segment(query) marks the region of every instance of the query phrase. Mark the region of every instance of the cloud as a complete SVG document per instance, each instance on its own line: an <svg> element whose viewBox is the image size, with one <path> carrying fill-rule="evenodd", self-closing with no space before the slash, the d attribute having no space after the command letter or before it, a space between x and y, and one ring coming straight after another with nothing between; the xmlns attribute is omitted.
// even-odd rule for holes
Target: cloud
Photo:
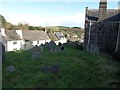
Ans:
<svg viewBox="0 0 120 90"><path fill-rule="evenodd" d="M71 16L63 16L49 19L48 21L49 25L53 26L56 25L69 26L77 26L84 27L85 15L84 11L83 13L77 13Z"/></svg>
<svg viewBox="0 0 120 90"><path fill-rule="evenodd" d="M22 15L24 14L20 15L16 14L15 15L11 15L7 16L8 15L2 15L5 16L6 20L14 24L18 24L20 22L24 22L22 21L29 23L30 25L39 26L61 26L59 25L66 26L71 26L69 27L76 26L83 27L84 25L85 17L85 13L84 12L82 13L77 13L70 16L61 16L57 17L59 16L49 18L40 16L38 15L39 16L35 15L34 16L28 15Z"/></svg>

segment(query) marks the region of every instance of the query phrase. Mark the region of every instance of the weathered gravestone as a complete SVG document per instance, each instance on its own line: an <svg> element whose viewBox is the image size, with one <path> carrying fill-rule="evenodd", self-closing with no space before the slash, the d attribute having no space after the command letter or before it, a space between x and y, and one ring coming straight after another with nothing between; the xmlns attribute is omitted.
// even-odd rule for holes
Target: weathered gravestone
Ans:
<svg viewBox="0 0 120 90"><path fill-rule="evenodd" d="M29 52L32 54L31 57L33 60L38 59L40 59L42 57L43 47L41 46L37 46L36 44L36 46L30 49Z"/></svg>
<svg viewBox="0 0 120 90"><path fill-rule="evenodd" d="M83 43L79 42L77 43L76 44L76 49L81 50L83 50Z"/></svg>
<svg viewBox="0 0 120 90"><path fill-rule="evenodd" d="M40 59L42 55L41 54L40 52L36 51L32 52L32 55L31 56L33 60Z"/></svg>
<svg viewBox="0 0 120 90"><path fill-rule="evenodd" d="M49 43L47 43L43 46L49 49L48 50L51 52L49 53L56 53L60 51L59 46L58 46L52 41Z"/></svg>
<svg viewBox="0 0 120 90"><path fill-rule="evenodd" d="M45 66L44 69L43 67L41 71L46 73L50 73L57 74L60 70L60 65L58 64L54 64L50 66Z"/></svg>
<svg viewBox="0 0 120 90"><path fill-rule="evenodd" d="M64 47L62 46L60 48L62 52L64 49Z"/></svg>
<svg viewBox="0 0 120 90"><path fill-rule="evenodd" d="M8 72L15 72L15 70L14 66L8 66L7 69Z"/></svg>
<svg viewBox="0 0 120 90"><path fill-rule="evenodd" d="M51 48L50 53L57 53L59 51L56 49L52 49Z"/></svg>
<svg viewBox="0 0 120 90"><path fill-rule="evenodd" d="M25 42L25 44L22 48L25 50L28 50L34 47L31 42Z"/></svg>

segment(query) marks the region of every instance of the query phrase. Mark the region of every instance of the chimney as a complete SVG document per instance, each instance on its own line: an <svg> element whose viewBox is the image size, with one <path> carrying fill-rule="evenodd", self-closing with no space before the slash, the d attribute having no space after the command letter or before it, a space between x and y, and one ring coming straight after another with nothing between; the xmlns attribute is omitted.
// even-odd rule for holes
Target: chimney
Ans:
<svg viewBox="0 0 120 90"><path fill-rule="evenodd" d="M107 7L107 0L100 0L99 7L99 21L105 20L106 19Z"/></svg>
<svg viewBox="0 0 120 90"><path fill-rule="evenodd" d="M22 38L23 38L22 34L22 30L16 30L16 33Z"/></svg>
<svg viewBox="0 0 120 90"><path fill-rule="evenodd" d="M87 15L88 17L88 7L86 7L85 15L86 13L85 18L86 21L88 19Z"/></svg>
<svg viewBox="0 0 120 90"><path fill-rule="evenodd" d="M0 28L0 29L2 36L6 36L5 31L5 29L4 28Z"/></svg>
<svg viewBox="0 0 120 90"><path fill-rule="evenodd" d="M45 26L44 32L47 33L47 28Z"/></svg>

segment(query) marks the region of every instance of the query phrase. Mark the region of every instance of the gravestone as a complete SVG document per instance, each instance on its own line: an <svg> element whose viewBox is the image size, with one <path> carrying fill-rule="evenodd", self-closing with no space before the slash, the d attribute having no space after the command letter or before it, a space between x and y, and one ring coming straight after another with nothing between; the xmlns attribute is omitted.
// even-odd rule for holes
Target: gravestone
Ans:
<svg viewBox="0 0 120 90"><path fill-rule="evenodd" d="M45 66L44 69L43 67L41 71L46 73L50 73L57 74L60 70L60 65L58 64L54 64L50 66Z"/></svg>
<svg viewBox="0 0 120 90"><path fill-rule="evenodd" d="M8 66L7 69L8 72L15 72L15 70L14 66Z"/></svg>
<svg viewBox="0 0 120 90"><path fill-rule="evenodd" d="M62 43L58 42L60 43L57 45L62 46Z"/></svg>
<svg viewBox="0 0 120 90"><path fill-rule="evenodd" d="M45 45L43 47L48 49L50 52L51 53L58 53L60 51L60 47L57 45L56 45L54 41L49 42L51 43L45 43Z"/></svg>
<svg viewBox="0 0 120 90"><path fill-rule="evenodd" d="M76 44L76 49L81 50L83 50L83 43L80 42Z"/></svg>
<svg viewBox="0 0 120 90"><path fill-rule="evenodd" d="M60 48L62 52L64 49L64 47L62 46Z"/></svg>
<svg viewBox="0 0 120 90"><path fill-rule="evenodd" d="M40 59L42 55L41 54L40 52L36 51L32 52L32 56L31 54L32 60Z"/></svg>
<svg viewBox="0 0 120 90"><path fill-rule="evenodd" d="M28 50L34 47L31 42L25 42L24 47L23 45L22 49L27 50Z"/></svg>
<svg viewBox="0 0 120 90"><path fill-rule="evenodd" d="M57 53L59 51L56 49L52 49L51 48L50 53Z"/></svg>
<svg viewBox="0 0 120 90"><path fill-rule="evenodd" d="M41 52L43 52L43 45L40 45L39 47Z"/></svg>
<svg viewBox="0 0 120 90"><path fill-rule="evenodd" d="M42 53L43 51L43 47L41 46L36 46L38 45L35 46L32 48L28 50L28 51L32 53L33 52L37 52L35 51Z"/></svg>
<svg viewBox="0 0 120 90"><path fill-rule="evenodd" d="M36 46L30 49L29 50L30 53L32 54L31 57L33 60L40 59L42 57L43 47L41 46L37 46L36 44Z"/></svg>

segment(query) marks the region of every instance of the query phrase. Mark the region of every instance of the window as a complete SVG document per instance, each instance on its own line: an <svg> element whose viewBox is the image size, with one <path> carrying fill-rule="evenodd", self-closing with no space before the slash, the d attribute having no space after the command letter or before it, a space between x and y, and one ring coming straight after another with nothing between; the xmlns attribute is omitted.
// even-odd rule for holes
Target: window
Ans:
<svg viewBox="0 0 120 90"><path fill-rule="evenodd" d="M17 42L13 42L13 44L17 44Z"/></svg>
<svg viewBox="0 0 120 90"><path fill-rule="evenodd" d="M39 41L37 41L37 44L39 44Z"/></svg>

